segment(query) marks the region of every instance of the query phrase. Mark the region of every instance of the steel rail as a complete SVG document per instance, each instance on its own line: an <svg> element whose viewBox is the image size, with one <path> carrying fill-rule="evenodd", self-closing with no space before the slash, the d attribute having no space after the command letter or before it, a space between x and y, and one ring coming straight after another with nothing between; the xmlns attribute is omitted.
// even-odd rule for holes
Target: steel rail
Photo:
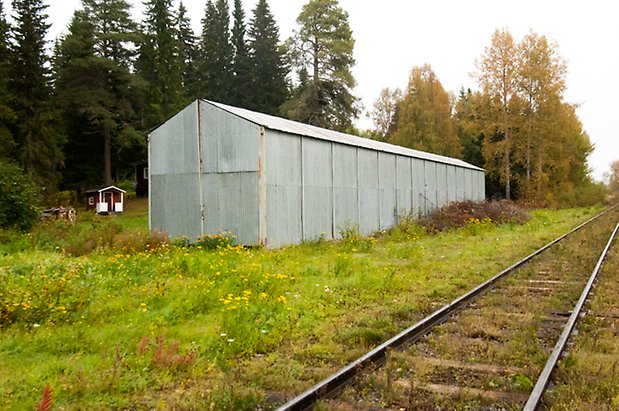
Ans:
<svg viewBox="0 0 619 411"><path fill-rule="evenodd" d="M460 308L468 304L489 289L496 283L540 254L563 239L579 230L612 210L619 205L619 203L607 209L576 227L567 233L562 235L504 270L467 293L461 296L375 348L336 372L278 408L276 411L301 410L309 409L320 399L336 397L345 387L354 383L359 373L370 366L378 367L385 363L388 349L396 349L406 344L412 344L428 333L437 325L443 322L452 314Z"/></svg>
<svg viewBox="0 0 619 411"><path fill-rule="evenodd" d="M551 375L558 362L560 357L563 352L572 333L593 285L597 278L598 273L614 239L619 228L619 224L617 224L606 245L602 252L596 265L565 327L535 385L529 398L523 409L525 411L532 411L536 410L549 383Z"/></svg>

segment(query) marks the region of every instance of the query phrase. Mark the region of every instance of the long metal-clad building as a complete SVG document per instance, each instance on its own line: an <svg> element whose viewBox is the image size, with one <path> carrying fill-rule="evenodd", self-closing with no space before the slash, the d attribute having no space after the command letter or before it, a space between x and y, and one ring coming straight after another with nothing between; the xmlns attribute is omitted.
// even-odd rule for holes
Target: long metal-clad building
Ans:
<svg viewBox="0 0 619 411"><path fill-rule="evenodd" d="M357 229L365 235L394 226L399 217L406 214L422 215L449 202L468 200L481 200L485 198L484 170L460 160L414 150L345 134L205 100L197 100L150 133L149 140L149 175L150 229L166 231L172 237L186 236L190 240L202 235L232 232L242 244L275 247L315 239L321 236L330 239L339 237L342 230Z"/></svg>

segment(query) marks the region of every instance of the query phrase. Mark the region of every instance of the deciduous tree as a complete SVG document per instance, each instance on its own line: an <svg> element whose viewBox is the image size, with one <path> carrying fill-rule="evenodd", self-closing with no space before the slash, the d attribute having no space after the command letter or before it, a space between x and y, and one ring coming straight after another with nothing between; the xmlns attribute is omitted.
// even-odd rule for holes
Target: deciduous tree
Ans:
<svg viewBox="0 0 619 411"><path fill-rule="evenodd" d="M510 32L505 29L495 31L492 37L491 45L485 48L481 60L477 62L479 84L487 100L489 110L485 124L487 128L485 135L484 147L487 169L489 173L496 174L505 185L505 199L511 199L513 142L511 134L514 127L512 114L514 109L516 89L518 49Z"/></svg>
<svg viewBox="0 0 619 411"><path fill-rule="evenodd" d="M396 88L397 89L384 88L381 92L378 99L374 102L372 116L375 128L373 134L377 140L383 141L387 141L390 136L394 131L396 127L398 118L398 106L402 99L402 93L400 89Z"/></svg>
<svg viewBox="0 0 619 411"><path fill-rule="evenodd" d="M519 53L517 77L517 89L522 98L524 105L523 113L526 123L523 133L525 137L516 146L517 158L525 169L525 177L523 183L523 194L528 198L544 196L541 187L536 187L535 181L543 180L545 151L548 144L548 132L554 132L545 126L548 122L547 117L560 108L556 105L562 101L565 88L565 82L566 64L558 54L556 44L551 43L543 36L531 32L519 43Z"/></svg>
<svg viewBox="0 0 619 411"><path fill-rule="evenodd" d="M462 159L467 162L482 168L485 166L482 151L482 147L484 135L482 129L482 122L480 121L481 99L481 95L472 91L461 89L460 93L456 102L453 117L455 131L460 141L463 151Z"/></svg>
<svg viewBox="0 0 619 411"><path fill-rule="evenodd" d="M611 163L609 171L607 175L608 187L612 200L616 202L619 198L619 160L616 160Z"/></svg>
<svg viewBox="0 0 619 411"><path fill-rule="evenodd" d="M460 143L455 133L451 118L452 104L450 96L444 89L430 66L426 64L421 67L413 67L408 86L403 98L398 105L398 116L395 132L389 137L389 142L407 147L443 155L461 157L462 149Z"/></svg>

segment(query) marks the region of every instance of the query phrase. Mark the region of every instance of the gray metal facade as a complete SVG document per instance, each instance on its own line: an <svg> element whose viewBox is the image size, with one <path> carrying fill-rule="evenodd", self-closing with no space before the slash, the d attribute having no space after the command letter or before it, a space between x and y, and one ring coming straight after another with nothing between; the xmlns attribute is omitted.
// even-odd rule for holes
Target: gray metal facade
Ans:
<svg viewBox="0 0 619 411"><path fill-rule="evenodd" d="M272 248L322 237L330 239L339 238L344 230L357 229L364 235L392 227L402 215L420 216L450 202L465 200L483 200L485 196L484 170L459 160L418 151L352 136L204 100L197 100L151 133L149 140L150 228L165 231L173 237L185 236L190 239L203 235L231 231L243 244L264 244Z"/></svg>

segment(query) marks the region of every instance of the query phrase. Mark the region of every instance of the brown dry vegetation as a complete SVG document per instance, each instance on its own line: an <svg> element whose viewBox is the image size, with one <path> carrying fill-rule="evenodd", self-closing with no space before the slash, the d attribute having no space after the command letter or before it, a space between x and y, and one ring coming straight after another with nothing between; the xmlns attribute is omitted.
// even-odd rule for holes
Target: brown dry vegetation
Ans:
<svg viewBox="0 0 619 411"><path fill-rule="evenodd" d="M437 232L465 226L473 222L489 221L495 224L501 224L510 223L523 224L531 218L524 208L514 202L505 200L493 201L478 202L468 201L453 203L441 208L427 216L419 220L419 225L426 228L427 232Z"/></svg>

